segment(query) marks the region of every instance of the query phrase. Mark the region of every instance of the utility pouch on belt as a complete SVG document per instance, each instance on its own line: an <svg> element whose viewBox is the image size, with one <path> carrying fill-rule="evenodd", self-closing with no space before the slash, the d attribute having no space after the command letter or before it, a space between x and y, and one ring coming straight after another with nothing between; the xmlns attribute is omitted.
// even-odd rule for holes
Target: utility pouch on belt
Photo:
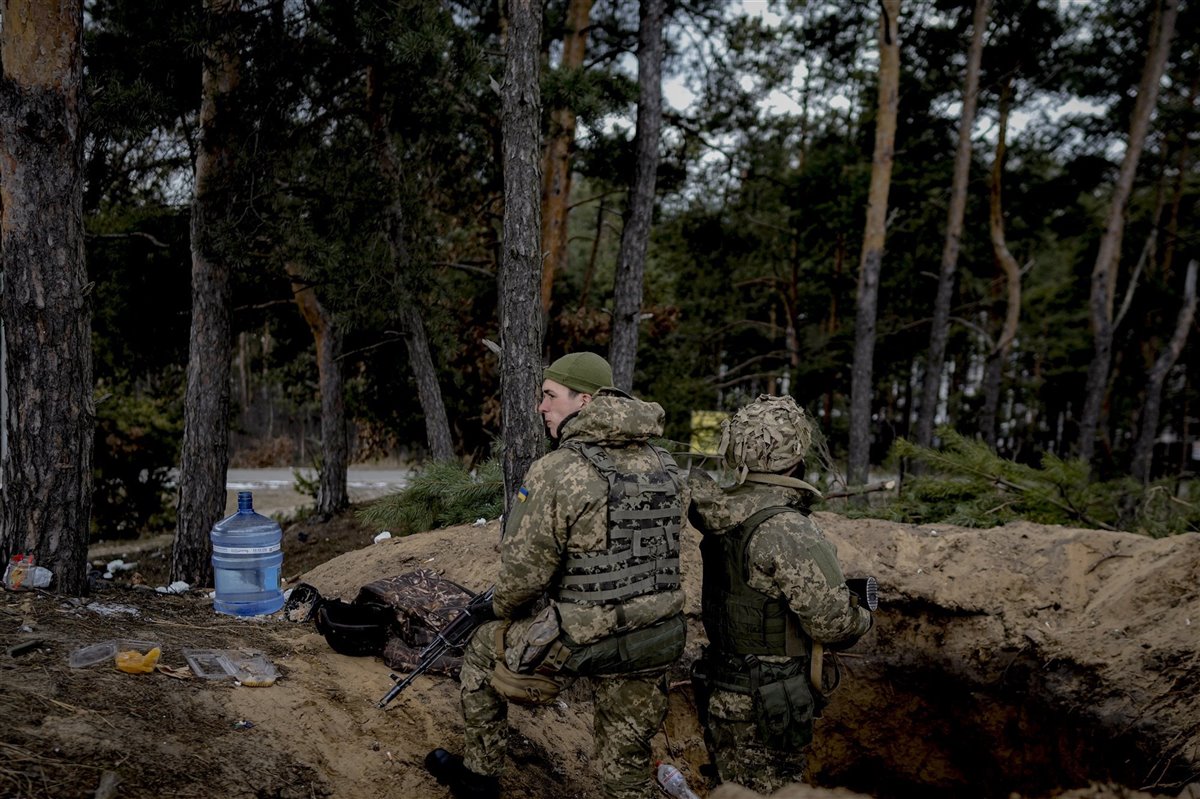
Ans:
<svg viewBox="0 0 1200 799"><path fill-rule="evenodd" d="M519 642L515 642L504 658L507 665L518 673L525 674L534 671L545 659L552 646L561 634L560 621L556 606L551 603L542 610L528 628Z"/></svg>
<svg viewBox="0 0 1200 799"><path fill-rule="evenodd" d="M589 676L593 675L622 674L665 668L681 656L686 642L686 623L681 613L652 626L615 635L581 647L564 642L572 653L562 668L567 674Z"/></svg>
<svg viewBox="0 0 1200 799"><path fill-rule="evenodd" d="M491 677L491 686L509 701L514 703L535 706L552 704L563 687L550 676L536 672L526 674L512 671L505 662L505 647L504 638L508 624L497 625L495 636L495 665Z"/></svg>
<svg viewBox="0 0 1200 799"><path fill-rule="evenodd" d="M752 695L760 743L768 748L783 750L799 749L812 741L815 703L809 687L809 676L803 673L757 687Z"/></svg>

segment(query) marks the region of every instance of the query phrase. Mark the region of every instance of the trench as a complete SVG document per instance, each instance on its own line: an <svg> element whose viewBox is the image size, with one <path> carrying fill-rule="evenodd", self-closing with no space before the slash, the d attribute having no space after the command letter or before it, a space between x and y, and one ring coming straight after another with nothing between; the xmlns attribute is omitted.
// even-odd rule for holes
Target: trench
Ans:
<svg viewBox="0 0 1200 799"><path fill-rule="evenodd" d="M1003 666L985 674L947 666L936 644L928 650L882 651L840 658L844 679L830 707L819 721L810 758L810 782L819 787L841 787L882 799L930 799L1052 797L1070 789L1101 783L1171 795L1196 777L1197 763L1169 755L1169 744L1181 731L1161 728L1154 717L1136 717L1118 710L1129 705L1112 701L1113 691L1086 669L1064 660L1046 662L1023 650L1004 653Z"/></svg>

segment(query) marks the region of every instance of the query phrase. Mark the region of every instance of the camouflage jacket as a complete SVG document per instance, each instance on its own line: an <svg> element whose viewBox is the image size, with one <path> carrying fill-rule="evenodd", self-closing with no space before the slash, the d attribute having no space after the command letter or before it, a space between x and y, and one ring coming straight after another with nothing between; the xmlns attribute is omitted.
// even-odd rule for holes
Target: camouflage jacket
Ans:
<svg viewBox="0 0 1200 799"><path fill-rule="evenodd" d="M869 629L871 622L869 610L851 605L850 597L834 546L810 517L799 513L785 513L773 516L761 523L752 536L746 550L750 587L774 599L784 598L806 634L816 642L833 643L856 639ZM721 535L732 530L760 509L776 506L801 507L806 493L800 489L748 482L727 490L718 489L711 479L693 482L690 518L704 535Z"/></svg>
<svg viewBox="0 0 1200 799"><path fill-rule="evenodd" d="M569 448L560 448L533 462L507 516L501 550L501 567L494 594L494 610L501 619L527 614L532 604L547 592L554 593L565 556L604 550L608 537L608 481L578 452ZM656 403L647 403L604 388L595 395L590 403L562 424L560 444L575 440L602 445L618 467L631 472L661 469L656 456L643 444L662 433L664 410ZM590 643L612 634L619 628L617 603L598 606L559 602L562 631L576 643ZM639 629L681 612L684 597L682 589L646 594L622 603L626 629ZM686 501L680 485L680 502Z"/></svg>

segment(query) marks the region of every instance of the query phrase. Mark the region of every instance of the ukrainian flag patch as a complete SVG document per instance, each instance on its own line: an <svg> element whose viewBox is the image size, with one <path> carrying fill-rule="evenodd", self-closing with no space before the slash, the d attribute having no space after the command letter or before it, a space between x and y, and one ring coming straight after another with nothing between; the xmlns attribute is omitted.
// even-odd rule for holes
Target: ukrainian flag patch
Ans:
<svg viewBox="0 0 1200 799"><path fill-rule="evenodd" d="M516 498L518 502L525 502L529 495L529 491L526 487L522 486L517 492Z"/></svg>

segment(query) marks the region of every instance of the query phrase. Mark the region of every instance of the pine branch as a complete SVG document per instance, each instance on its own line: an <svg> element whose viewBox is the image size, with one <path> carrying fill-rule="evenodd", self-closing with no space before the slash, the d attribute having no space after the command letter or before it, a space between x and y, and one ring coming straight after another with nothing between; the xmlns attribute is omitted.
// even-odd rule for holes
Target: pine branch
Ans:
<svg viewBox="0 0 1200 799"><path fill-rule="evenodd" d="M1068 515L1093 527L1112 531L1116 528L1095 518L1076 504L1065 488L1074 481L1054 480L1054 476L1065 472L1070 468L1063 461L1048 457L1041 473L998 457L985 444L968 440L949 428L941 428L938 434L947 442L944 450L919 447L902 439L897 442L896 451L901 457L911 457L947 472L976 478L1016 493L1020 496L1050 504ZM1019 482L1014 473L1035 481L1049 479L1057 496L1034 484Z"/></svg>
<svg viewBox="0 0 1200 799"><path fill-rule="evenodd" d="M474 474L458 463L432 463L416 475L404 490L377 500L358 512L359 518L369 523L390 529L401 535L408 535L439 527L470 522L480 518L497 518L503 509L503 477L499 461L491 460L481 465Z"/></svg>

